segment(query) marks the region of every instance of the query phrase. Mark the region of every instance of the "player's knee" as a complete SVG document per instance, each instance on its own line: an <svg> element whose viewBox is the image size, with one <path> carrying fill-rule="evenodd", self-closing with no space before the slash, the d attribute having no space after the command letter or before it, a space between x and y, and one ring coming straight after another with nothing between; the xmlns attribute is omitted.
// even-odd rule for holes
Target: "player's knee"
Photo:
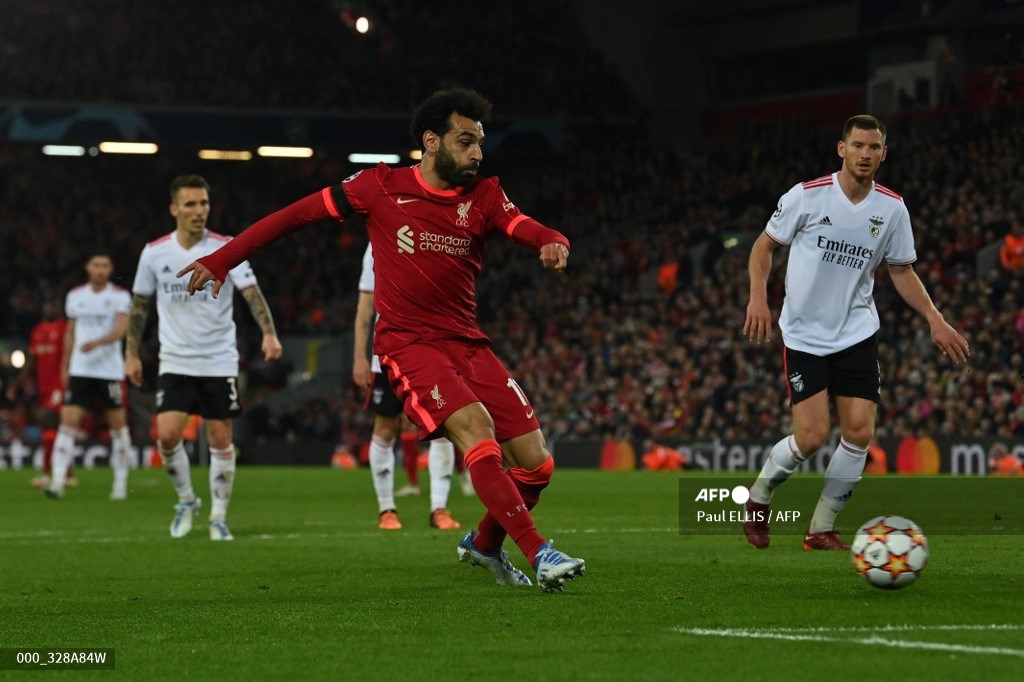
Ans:
<svg viewBox="0 0 1024 682"><path fill-rule="evenodd" d="M807 427L797 430L794 434L799 450L806 455L810 456L824 445L828 437L829 432L828 428L814 427Z"/></svg>
<svg viewBox="0 0 1024 682"><path fill-rule="evenodd" d="M509 469L509 474L514 478L519 481L542 489L550 483L555 467L554 458L548 455L542 464L534 468L515 467Z"/></svg>
<svg viewBox="0 0 1024 682"><path fill-rule="evenodd" d="M374 421L373 434L381 439L385 441L393 441L397 435L398 427L398 417L386 417L378 415Z"/></svg>
<svg viewBox="0 0 1024 682"><path fill-rule="evenodd" d="M181 441L181 437L180 434L175 435L172 431L162 432L158 431L157 440L159 447L163 452L169 452L175 449Z"/></svg>
<svg viewBox="0 0 1024 682"><path fill-rule="evenodd" d="M207 432L210 448L226 449L232 443L232 431L230 421L214 420L207 420Z"/></svg>
<svg viewBox="0 0 1024 682"><path fill-rule="evenodd" d="M843 438L852 445L866 449L870 443L873 435L873 424L867 423L862 424L855 424L843 427Z"/></svg>

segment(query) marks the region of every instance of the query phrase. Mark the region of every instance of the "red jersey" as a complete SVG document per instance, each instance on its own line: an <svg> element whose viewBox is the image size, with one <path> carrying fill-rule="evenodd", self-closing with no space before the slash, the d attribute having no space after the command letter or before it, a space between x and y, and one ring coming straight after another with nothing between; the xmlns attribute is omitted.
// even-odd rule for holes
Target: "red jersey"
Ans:
<svg viewBox="0 0 1024 682"><path fill-rule="evenodd" d="M366 224L374 255L375 307L379 315L374 337L374 353L381 356L416 340L452 339L488 342L476 322L475 282L481 268L485 240L496 232L538 250L551 242L569 246L567 238L527 217L507 198L496 178L483 178L469 187L440 190L425 183L417 167L392 168L384 164L355 174L339 184L303 199L257 222L211 255L198 259L222 282L228 270L250 256L256 250L297 229L331 216L341 221L354 212L366 215Z"/></svg>
<svg viewBox="0 0 1024 682"><path fill-rule="evenodd" d="M36 368L37 391L40 402L48 403L55 394L62 391L61 372L64 340L67 322L64 318L56 320L39 322L30 333L29 353L35 358Z"/></svg>
<svg viewBox="0 0 1024 682"><path fill-rule="evenodd" d="M468 188L441 190L428 185L420 174L418 166L393 169L383 163L374 168L359 172L342 182L341 186L353 211L366 215L366 224L374 255L374 306L379 316L374 333L374 352L380 355L415 340L455 339L489 341L476 323L475 282L481 270L485 241L493 231L511 235L517 223L526 218L504 193L496 178L485 178Z"/></svg>

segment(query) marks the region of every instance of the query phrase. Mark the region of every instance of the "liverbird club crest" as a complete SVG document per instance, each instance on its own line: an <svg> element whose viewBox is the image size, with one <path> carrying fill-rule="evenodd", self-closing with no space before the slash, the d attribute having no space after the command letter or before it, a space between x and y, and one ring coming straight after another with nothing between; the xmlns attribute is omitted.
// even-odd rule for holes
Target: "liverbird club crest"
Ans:
<svg viewBox="0 0 1024 682"><path fill-rule="evenodd" d="M468 201L463 203L458 204L457 208L458 218L456 222L457 226L465 227L469 227L468 217L470 209L471 209L472 201Z"/></svg>

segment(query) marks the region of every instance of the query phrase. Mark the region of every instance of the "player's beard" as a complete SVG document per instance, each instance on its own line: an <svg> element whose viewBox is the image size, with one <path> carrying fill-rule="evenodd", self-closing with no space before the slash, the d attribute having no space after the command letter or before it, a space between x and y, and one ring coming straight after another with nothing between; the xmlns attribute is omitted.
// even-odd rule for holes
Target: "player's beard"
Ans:
<svg viewBox="0 0 1024 682"><path fill-rule="evenodd" d="M468 171L478 171L480 165L476 163L459 166L454 158L442 144L435 156L434 168L437 173L445 182L454 187L464 187L477 182L477 173Z"/></svg>

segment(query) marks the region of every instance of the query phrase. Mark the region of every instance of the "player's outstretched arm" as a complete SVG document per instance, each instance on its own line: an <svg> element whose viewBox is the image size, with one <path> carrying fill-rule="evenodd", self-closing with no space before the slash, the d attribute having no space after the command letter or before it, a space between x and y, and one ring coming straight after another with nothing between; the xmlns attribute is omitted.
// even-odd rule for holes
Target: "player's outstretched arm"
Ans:
<svg viewBox="0 0 1024 682"><path fill-rule="evenodd" d="M970 354L969 342L946 322L942 314L938 311L923 284L911 265L889 265L888 269L894 285L900 295L911 307L928 321L933 342L958 366L964 365Z"/></svg>
<svg viewBox="0 0 1024 682"><path fill-rule="evenodd" d="M178 277L191 273L186 289L190 295L203 288L208 281L215 281L212 294L216 299L228 272L255 252L288 234L303 227L332 218L324 198L325 190L306 197L258 221L215 251L197 260L179 272Z"/></svg>
<svg viewBox="0 0 1024 682"><path fill-rule="evenodd" d="M772 332L772 317L767 301L767 283L772 265L773 252L779 245L776 241L770 238L766 233L762 233L755 242L752 248L748 264L748 269L750 280L750 296L742 333L753 343L760 343L769 339Z"/></svg>

